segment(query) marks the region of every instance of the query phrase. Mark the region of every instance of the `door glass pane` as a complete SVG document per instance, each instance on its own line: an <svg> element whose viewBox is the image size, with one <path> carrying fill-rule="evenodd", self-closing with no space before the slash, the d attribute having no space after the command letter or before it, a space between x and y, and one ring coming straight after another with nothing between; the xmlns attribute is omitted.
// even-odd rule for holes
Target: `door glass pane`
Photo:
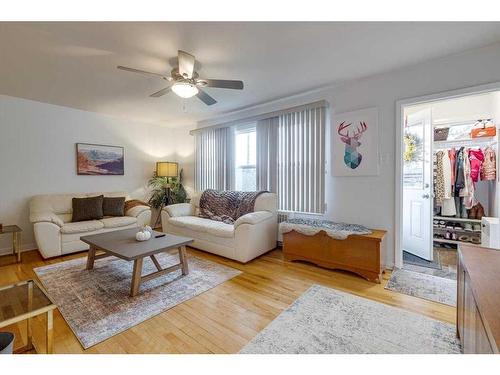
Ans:
<svg viewBox="0 0 500 375"><path fill-rule="evenodd" d="M424 122L418 122L405 127L404 138L403 167L403 184L404 188L422 189L424 184L424 153L425 149L424 144L424 133L425 131Z"/></svg>

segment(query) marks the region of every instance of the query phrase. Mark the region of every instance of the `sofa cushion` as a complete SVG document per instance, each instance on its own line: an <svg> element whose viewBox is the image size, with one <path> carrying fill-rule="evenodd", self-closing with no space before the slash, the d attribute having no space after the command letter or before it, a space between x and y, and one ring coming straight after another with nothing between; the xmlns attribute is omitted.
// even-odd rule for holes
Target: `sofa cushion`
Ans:
<svg viewBox="0 0 500 375"><path fill-rule="evenodd" d="M116 228L126 226L137 223L137 218L135 217L127 216L124 216L120 217L114 217L104 218L100 220L103 224L105 228Z"/></svg>
<svg viewBox="0 0 500 375"><path fill-rule="evenodd" d="M86 221L91 220L98 220L103 218L103 195L99 195L101 196L82 198L72 198L72 222Z"/></svg>
<svg viewBox="0 0 500 375"><path fill-rule="evenodd" d="M61 232L65 234L76 233L81 233L88 232L104 228L104 222L97 220L90 220L88 221L82 221L78 222L66 223L61 227Z"/></svg>
<svg viewBox="0 0 500 375"><path fill-rule="evenodd" d="M213 235L221 237L230 238L234 237L234 226L229 224L208 219L194 216L183 216L179 217L169 218L169 224L179 227L183 227L201 232L205 232Z"/></svg>
<svg viewBox="0 0 500 375"><path fill-rule="evenodd" d="M125 209L124 211L125 201L125 197L104 197L103 202L103 216L109 216L120 217L125 215Z"/></svg>

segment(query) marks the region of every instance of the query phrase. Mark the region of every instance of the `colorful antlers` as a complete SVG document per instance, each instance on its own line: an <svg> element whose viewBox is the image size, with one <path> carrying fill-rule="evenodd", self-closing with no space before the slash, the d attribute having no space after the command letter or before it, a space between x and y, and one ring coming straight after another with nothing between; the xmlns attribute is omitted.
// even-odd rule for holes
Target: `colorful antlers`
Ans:
<svg viewBox="0 0 500 375"><path fill-rule="evenodd" d="M360 136L361 134L367 130L367 126L365 122L360 122L360 126L358 126L351 137L349 137L349 130L346 131L345 134L342 134L342 131L352 125L352 123L347 124L343 122L339 125L338 130L338 134L343 137L352 138Z"/></svg>
<svg viewBox="0 0 500 375"><path fill-rule="evenodd" d="M358 126L357 131L354 136L356 137L358 136L367 130L367 126L365 122L360 122L361 130Z"/></svg>
<svg viewBox="0 0 500 375"><path fill-rule="evenodd" d="M342 134L341 131L349 127L352 123L346 124L344 123L346 122L342 122L339 126L338 129L338 133L340 136L349 138L348 131L348 129L345 134Z"/></svg>

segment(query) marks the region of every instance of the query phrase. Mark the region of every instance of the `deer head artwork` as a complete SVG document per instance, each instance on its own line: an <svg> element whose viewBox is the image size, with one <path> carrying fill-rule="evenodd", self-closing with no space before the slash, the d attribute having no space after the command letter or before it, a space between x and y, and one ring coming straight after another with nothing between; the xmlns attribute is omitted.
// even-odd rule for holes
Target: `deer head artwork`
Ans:
<svg viewBox="0 0 500 375"><path fill-rule="evenodd" d="M360 139L363 133L367 130L367 126L365 122L360 122L358 127L354 129L352 135L349 135L349 127L353 123L346 124L346 122L342 122L338 128L338 133L343 143L345 143L344 161L345 165L352 169L356 169L360 165L362 160L362 155L356 150L361 144Z"/></svg>

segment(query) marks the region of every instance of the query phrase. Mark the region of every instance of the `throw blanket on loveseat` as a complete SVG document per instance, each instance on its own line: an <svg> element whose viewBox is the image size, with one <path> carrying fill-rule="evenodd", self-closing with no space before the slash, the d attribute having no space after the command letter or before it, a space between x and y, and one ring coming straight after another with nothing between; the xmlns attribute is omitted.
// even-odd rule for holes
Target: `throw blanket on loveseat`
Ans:
<svg viewBox="0 0 500 375"><path fill-rule="evenodd" d="M240 217L246 214L254 211L255 202L258 196L266 191L253 192L231 191L219 191L208 189L201 194L199 206L200 212L199 216L205 218L226 223L227 224L232 224Z"/></svg>

